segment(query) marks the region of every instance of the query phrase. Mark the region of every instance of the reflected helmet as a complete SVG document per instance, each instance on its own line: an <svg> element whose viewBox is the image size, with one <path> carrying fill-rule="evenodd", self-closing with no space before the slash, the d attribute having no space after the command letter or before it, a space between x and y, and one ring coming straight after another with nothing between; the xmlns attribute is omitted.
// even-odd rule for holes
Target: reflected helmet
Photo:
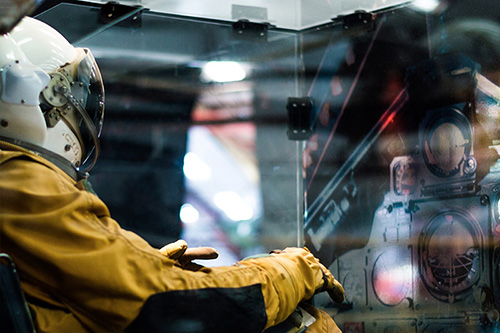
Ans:
<svg viewBox="0 0 500 333"><path fill-rule="evenodd" d="M95 163L99 152L99 137L102 129L104 110L104 91L100 71L90 50L85 48L75 48L57 31L43 22L26 16L11 32L0 37L0 137L13 139L43 148L68 160L75 168L84 171L90 170ZM93 152L93 159L89 160Z"/></svg>

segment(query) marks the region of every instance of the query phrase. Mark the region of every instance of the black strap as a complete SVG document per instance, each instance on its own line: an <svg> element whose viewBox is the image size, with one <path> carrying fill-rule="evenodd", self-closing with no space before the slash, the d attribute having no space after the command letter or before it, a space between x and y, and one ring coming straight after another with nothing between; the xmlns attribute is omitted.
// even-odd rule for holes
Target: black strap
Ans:
<svg viewBox="0 0 500 333"><path fill-rule="evenodd" d="M61 156L50 151L44 148L19 140L0 136L0 140L20 147L25 149L45 159L55 165L71 177L73 180L78 181L88 178L89 174L85 172L79 170L67 160Z"/></svg>

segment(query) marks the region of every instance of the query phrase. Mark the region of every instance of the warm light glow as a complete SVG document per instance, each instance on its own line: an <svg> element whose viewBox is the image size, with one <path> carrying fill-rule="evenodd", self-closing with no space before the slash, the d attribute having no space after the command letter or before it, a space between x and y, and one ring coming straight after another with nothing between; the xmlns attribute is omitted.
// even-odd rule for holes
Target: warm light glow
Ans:
<svg viewBox="0 0 500 333"><path fill-rule="evenodd" d="M244 80L246 76L246 72L243 68L238 62L230 61L213 61L206 63L203 67L201 75L201 80L205 82L231 82Z"/></svg>
<svg viewBox="0 0 500 333"><path fill-rule="evenodd" d="M180 214L180 218L183 223L193 223L198 221L200 215L198 211L195 207L190 204L185 204L181 205Z"/></svg>
<svg viewBox="0 0 500 333"><path fill-rule="evenodd" d="M233 191L223 191L215 194L213 201L215 205L225 213L231 220L236 221L250 220L253 216L253 212L252 208L247 205L243 200L239 194Z"/></svg>
<svg viewBox="0 0 500 333"><path fill-rule="evenodd" d="M183 172L187 178L194 181L198 180L208 180L212 175L212 171L209 165L206 163L197 155L194 153L190 152L185 155L184 160Z"/></svg>

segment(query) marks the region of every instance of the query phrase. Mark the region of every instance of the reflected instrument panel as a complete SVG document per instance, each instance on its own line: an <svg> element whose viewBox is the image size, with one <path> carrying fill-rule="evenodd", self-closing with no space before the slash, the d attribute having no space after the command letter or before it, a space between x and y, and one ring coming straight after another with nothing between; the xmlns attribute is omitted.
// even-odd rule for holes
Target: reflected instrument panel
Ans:
<svg viewBox="0 0 500 333"><path fill-rule="evenodd" d="M466 65L432 73L457 81L450 86L473 82L459 98L445 98L445 104L441 98L445 93L435 93L433 102L421 103L422 91L412 85L421 80L419 68L408 71L407 86L408 97L395 114L395 122L404 123L409 111L417 114L412 132L407 132L406 145L405 154L392 156L384 175L387 186L382 190L369 184L356 169L363 157L349 158L338 170L348 170L340 181L337 172L310 204L305 227L306 245L326 263L346 289L346 301L338 307L322 296L317 296L317 303L329 311L342 329L347 332L489 332L500 327L499 211L500 168L497 151L492 156L484 153L492 150L496 133L486 133L477 121L482 95L487 94L490 101L489 113L500 105L500 93L496 96L488 95L477 82L486 80L477 70ZM377 140L383 139L386 129L377 128L379 121L361 144L368 149L354 148L355 154L375 150ZM350 249L340 248L337 243L356 234L356 226L363 227L369 219L369 234L365 242L353 243ZM369 214L355 215L352 211L370 211L362 200L373 200L379 190L383 192L376 207ZM466 77L451 77L457 73L465 73ZM365 197L361 196L364 190L369 194ZM349 205L340 203L349 199ZM348 182L357 186L347 187Z"/></svg>

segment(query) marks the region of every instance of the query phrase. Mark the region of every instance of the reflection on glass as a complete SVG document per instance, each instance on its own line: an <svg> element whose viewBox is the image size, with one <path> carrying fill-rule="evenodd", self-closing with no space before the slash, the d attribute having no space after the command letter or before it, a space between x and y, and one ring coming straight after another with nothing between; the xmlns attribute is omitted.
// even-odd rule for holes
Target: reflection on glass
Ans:
<svg viewBox="0 0 500 333"><path fill-rule="evenodd" d="M421 256L421 275L428 288L429 292L442 301L452 303L464 297L463 293L469 291L473 284L480 278L481 272L480 235L476 230L475 223L458 212L447 212L434 217L422 231Z"/></svg>
<svg viewBox="0 0 500 333"><path fill-rule="evenodd" d="M375 262L373 270L373 288L378 298L383 304L391 306L397 305L407 296L411 286L412 278L412 267L409 258L402 252L397 249L391 248L380 255Z"/></svg>
<svg viewBox="0 0 500 333"><path fill-rule="evenodd" d="M126 170L135 177L140 171L139 162L156 161L153 177L137 178L130 190L117 193L135 193L146 180L144 195L131 197L151 204L153 211L158 211L158 203L184 197L180 216L189 246L212 245L222 255L209 265L232 264L258 243L273 248L292 245L295 227L295 149L290 153L285 139L287 97L311 95L317 109L314 134L307 144L305 166L308 218L313 219L312 204L340 169L342 177L317 214L314 227L309 229L310 247L345 285L348 303L336 308L329 302L326 306L344 332L354 325L367 332L418 331L427 332L486 331L500 328L499 244L500 227L492 211L500 210L498 201L499 169L491 169L499 154L489 155L488 146L499 143L500 26L498 16L500 2L491 0L434 1L416 0L410 6L377 13L376 29L345 37L342 25L331 25L297 34L270 28L267 41L243 41L233 37L230 25L217 24L143 13L144 26L139 29L111 28L88 41L99 56L108 90L108 133L120 138L137 134L132 143L125 141L123 155L138 162ZM433 87L416 96L406 90L408 70L427 60L446 59L446 53L463 53L478 63L484 76L477 76L482 104L467 108L455 106L467 101L445 101L457 91L434 79L442 68L448 79L468 77L464 67L441 61L441 67L425 67L425 81ZM342 10L382 8L398 1L342 1L323 1ZM180 146L179 128L188 132L188 147L171 160L173 146ZM171 174L184 177L185 192L180 191L178 183L166 183L151 192L152 186L175 178ZM157 144L151 147L150 124L162 133ZM108 194L118 204L131 200L129 196ZM76 41L92 27L81 24L82 31L73 31ZM430 101L437 104L416 109L409 104ZM477 170L467 172L467 163L477 160ZM100 178L104 188L110 178L108 173ZM72 19L77 15L61 15L55 20ZM313 22L312 7L303 10ZM110 174L123 165L115 162ZM127 131L126 123L134 124L133 131ZM112 158L119 150L107 149ZM454 111L433 111L440 107ZM181 204L174 205L176 215ZM155 214L151 220L159 224ZM161 198L152 202L153 195Z"/></svg>

